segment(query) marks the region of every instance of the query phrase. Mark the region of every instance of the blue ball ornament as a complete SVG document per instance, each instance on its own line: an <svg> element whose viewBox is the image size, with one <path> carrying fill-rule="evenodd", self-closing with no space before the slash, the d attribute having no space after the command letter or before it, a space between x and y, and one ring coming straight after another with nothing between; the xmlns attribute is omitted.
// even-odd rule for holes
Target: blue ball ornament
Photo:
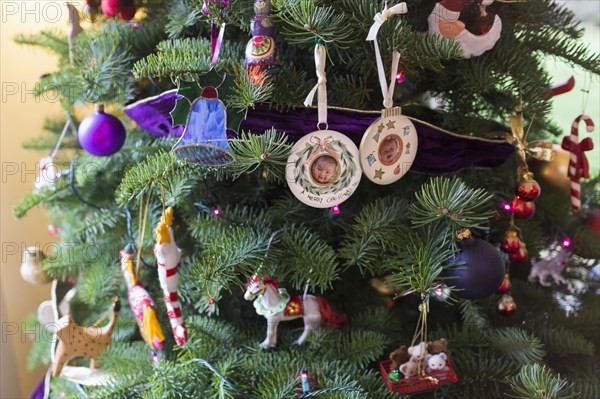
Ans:
<svg viewBox="0 0 600 399"><path fill-rule="evenodd" d="M487 241L470 237L459 244L461 251L455 258L447 262L448 265L454 265L444 269L440 276L445 277L444 283L457 289L454 293L459 297L467 299L483 299L495 293L503 282L505 273L505 264L498 249Z"/></svg>

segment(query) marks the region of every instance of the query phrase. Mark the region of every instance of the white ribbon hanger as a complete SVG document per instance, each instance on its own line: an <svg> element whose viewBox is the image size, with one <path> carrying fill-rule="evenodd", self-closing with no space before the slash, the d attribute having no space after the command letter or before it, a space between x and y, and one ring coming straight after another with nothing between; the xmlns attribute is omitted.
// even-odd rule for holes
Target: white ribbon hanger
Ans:
<svg viewBox="0 0 600 399"><path fill-rule="evenodd" d="M304 103L307 108L313 103L315 94L318 92L318 128L321 129L321 125L325 125L325 129L327 129L327 81L325 69L327 56L325 46L319 43L315 47L314 55L315 57L316 72L318 80L317 83L309 93Z"/></svg>
<svg viewBox="0 0 600 399"><path fill-rule="evenodd" d="M402 2L388 9L387 7L381 12L376 14L374 18L374 22L370 29L366 40L374 42L378 73L382 93L384 100L383 104L386 109L393 107L393 97L396 81L396 77L398 70L398 66L400 55L397 51L394 51L392 61L391 77L389 86L387 85L383 63L377 40L377 35L384 22L392 15L403 14L408 11L406 3Z"/></svg>

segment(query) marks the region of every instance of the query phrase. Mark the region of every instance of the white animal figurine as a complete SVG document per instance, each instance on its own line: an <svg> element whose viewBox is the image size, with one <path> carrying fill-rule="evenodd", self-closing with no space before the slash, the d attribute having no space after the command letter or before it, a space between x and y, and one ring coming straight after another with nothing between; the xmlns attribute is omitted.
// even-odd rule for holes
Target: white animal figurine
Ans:
<svg viewBox="0 0 600 399"><path fill-rule="evenodd" d="M57 169L57 165L54 161L52 157L48 156L41 159L39 163L38 173L35 180L34 186L36 190L39 190L46 187L52 187L58 178L60 178L60 173Z"/></svg>
<svg viewBox="0 0 600 399"><path fill-rule="evenodd" d="M277 327L280 322L292 320L302 317L304 321L304 329L302 334L293 344L302 345L312 331L320 328L323 323L334 328L340 328L347 320L345 315L338 314L332 311L328 302L322 297L310 295L290 297L286 290L279 287L278 282L265 276L261 278L254 275L246 285L245 299L253 302L257 314L266 317L268 326L266 339L259 345L264 349L274 348L277 343Z"/></svg>
<svg viewBox="0 0 600 399"><path fill-rule="evenodd" d="M410 378L418 374L423 372L425 368L426 357L427 353L427 344L424 342L419 343L419 344L412 346L407 349L408 354L410 355L410 359L405 363L400 366L399 371L404 375L405 379Z"/></svg>
<svg viewBox="0 0 600 399"><path fill-rule="evenodd" d="M529 283L533 283L538 278L540 285L547 287L551 286L551 282L548 279L550 276L555 284L568 283L568 281L562 276L562 272L568 261L569 253L566 248L560 247L560 249L549 259L532 260L532 268L528 278Z"/></svg>
<svg viewBox="0 0 600 399"><path fill-rule="evenodd" d="M447 355L443 352L433 355L427 353L427 365L428 363L427 372L430 373L433 371L443 371L447 370L446 361L447 363Z"/></svg>

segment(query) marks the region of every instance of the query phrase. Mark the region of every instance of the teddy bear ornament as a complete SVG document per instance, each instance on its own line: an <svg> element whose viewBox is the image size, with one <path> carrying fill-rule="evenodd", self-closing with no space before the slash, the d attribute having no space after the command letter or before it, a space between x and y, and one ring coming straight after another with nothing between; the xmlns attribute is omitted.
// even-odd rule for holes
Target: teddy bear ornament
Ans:
<svg viewBox="0 0 600 399"><path fill-rule="evenodd" d="M409 347L404 344L389 354L389 361L381 362L381 373L390 391L405 394L435 389L441 385L456 383L458 379L450 363L450 353L447 340L443 338L438 340L428 342L424 341Z"/></svg>

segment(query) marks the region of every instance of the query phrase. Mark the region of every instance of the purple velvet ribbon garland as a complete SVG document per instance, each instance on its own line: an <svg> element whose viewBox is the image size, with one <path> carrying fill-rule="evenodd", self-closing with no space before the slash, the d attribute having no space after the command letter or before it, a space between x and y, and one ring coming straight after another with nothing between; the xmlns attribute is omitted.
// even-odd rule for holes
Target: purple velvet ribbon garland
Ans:
<svg viewBox="0 0 600 399"><path fill-rule="evenodd" d="M46 385L46 377L44 376L31 394L29 399L44 399L45 395L46 388L45 383Z"/></svg>
<svg viewBox="0 0 600 399"><path fill-rule="evenodd" d="M425 122L410 117L416 128L419 140L418 151L411 170L415 172L437 175L454 172L471 167L479 167L494 168L500 166L511 157L515 150L513 146L505 141L493 140L457 135L435 127ZM265 105L258 105L255 109L250 109L245 120L241 123L239 131L243 131L255 134L260 134L272 128L279 132L285 132L291 141L295 142L308 133L315 131L318 118L316 108L304 108L292 110L288 112L280 112L270 109ZM360 111L348 109L329 108L328 124L330 129L345 134L358 146L367 128L377 119L381 116L381 111ZM228 138L232 139L238 137L234 131L228 130Z"/></svg>

